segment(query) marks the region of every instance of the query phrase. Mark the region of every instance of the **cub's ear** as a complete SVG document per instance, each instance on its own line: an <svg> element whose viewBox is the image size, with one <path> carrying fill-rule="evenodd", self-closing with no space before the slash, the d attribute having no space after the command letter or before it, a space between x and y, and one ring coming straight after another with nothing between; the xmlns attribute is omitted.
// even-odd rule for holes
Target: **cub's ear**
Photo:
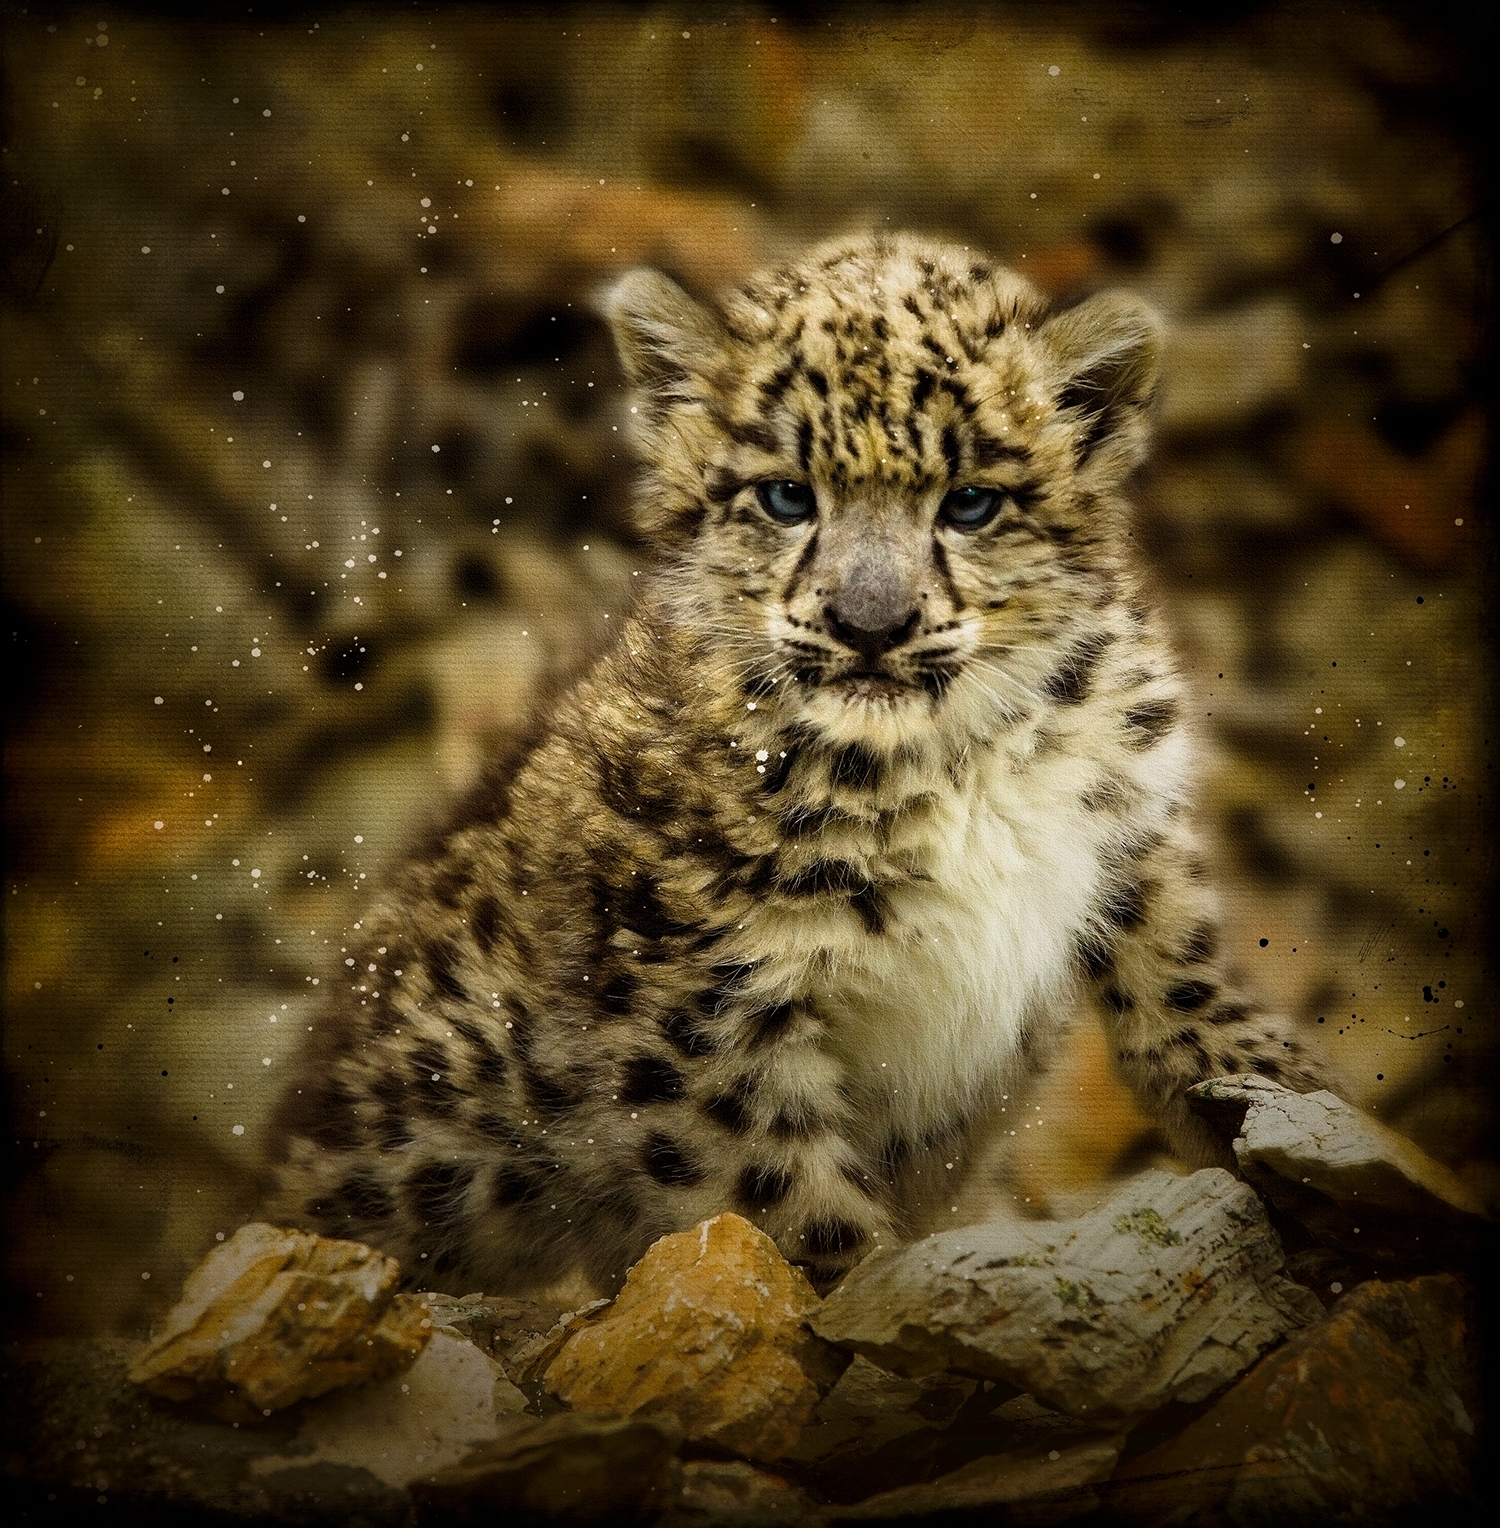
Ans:
<svg viewBox="0 0 1500 1528"><path fill-rule="evenodd" d="M1145 302L1129 294L1107 291L1045 321L1038 335L1052 356L1052 381L1059 409L1073 411L1080 431L1076 460L1080 467L1097 456L1100 465L1124 475L1141 460L1146 448L1146 415L1157 387L1162 330L1161 320Z"/></svg>
<svg viewBox="0 0 1500 1528"><path fill-rule="evenodd" d="M713 373L726 338L720 319L661 272L641 266L626 273L602 294L598 305L611 326L624 371L631 385L664 400L694 395L690 381Z"/></svg>

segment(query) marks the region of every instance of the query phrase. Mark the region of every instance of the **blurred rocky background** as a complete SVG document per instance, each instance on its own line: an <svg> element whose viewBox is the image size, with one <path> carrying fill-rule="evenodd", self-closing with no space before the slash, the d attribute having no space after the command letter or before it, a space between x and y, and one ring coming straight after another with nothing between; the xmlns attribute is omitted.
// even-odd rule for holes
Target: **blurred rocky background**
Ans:
<svg viewBox="0 0 1500 1528"><path fill-rule="evenodd" d="M435 7L341 13L261 5L195 25L101 4L85 11L6 3L4 29L4 585L12 701L6 772L8 1187L13 1308L41 1331L142 1330L208 1246L249 1218L264 1121L354 923L390 865L618 619L649 559L629 529L620 380L590 296L619 269L647 260L708 291L814 239L855 227L914 228L988 250L1065 301L1121 283L1157 302L1172 323L1156 457L1138 483L1139 539L1178 635L1207 746L1202 792L1239 963L1327 1054L1347 1094L1488 1190L1494 1019L1485 955L1493 812L1486 515L1488 232L1477 147L1490 28L1482 10L1229 6L1213 24L1142 6L555 8L529 15ZM1055 1204L1149 1137L1087 1032L1044 1100L1055 1128L1023 1172L1037 1208Z"/></svg>

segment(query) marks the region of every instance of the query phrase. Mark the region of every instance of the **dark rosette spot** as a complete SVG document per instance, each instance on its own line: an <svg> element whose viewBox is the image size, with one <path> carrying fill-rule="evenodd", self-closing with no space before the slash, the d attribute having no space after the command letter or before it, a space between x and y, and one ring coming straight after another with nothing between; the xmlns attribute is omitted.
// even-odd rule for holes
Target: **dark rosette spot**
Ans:
<svg viewBox="0 0 1500 1528"><path fill-rule="evenodd" d="M369 1171L355 1173L344 1179L337 1189L337 1196L347 1207L353 1217L364 1220L385 1220L395 1213L395 1205L386 1189Z"/></svg>
<svg viewBox="0 0 1500 1528"><path fill-rule="evenodd" d="M649 1137L642 1148L641 1159L646 1172L657 1182L670 1187L692 1187L702 1182L705 1175L702 1170L680 1145L664 1134L656 1133Z"/></svg>
<svg viewBox="0 0 1500 1528"><path fill-rule="evenodd" d="M859 1247L865 1240L863 1231L849 1222L834 1218L828 1218L809 1223L802 1235L810 1256L817 1257L836 1256Z"/></svg>
<svg viewBox="0 0 1500 1528"><path fill-rule="evenodd" d="M462 1215L464 1197L474 1175L474 1168L471 1164L448 1162L429 1162L418 1167L407 1176L405 1183L406 1193L415 1213L427 1224L450 1225Z"/></svg>
<svg viewBox="0 0 1500 1528"><path fill-rule="evenodd" d="M1217 990L1213 983L1201 981L1186 981L1172 986L1165 992L1164 1001L1167 1007L1180 1012L1195 1012L1213 999Z"/></svg>
<svg viewBox="0 0 1500 1528"><path fill-rule="evenodd" d="M741 1172L736 1189L741 1202L753 1209L771 1208L783 1201L791 1190L794 1179L783 1168L750 1164Z"/></svg>
<svg viewBox="0 0 1500 1528"><path fill-rule="evenodd" d="M681 1099L685 1090L683 1075L671 1062L653 1055L634 1056L625 1063L620 1095L621 1101L633 1105L644 1105L668 1103Z"/></svg>

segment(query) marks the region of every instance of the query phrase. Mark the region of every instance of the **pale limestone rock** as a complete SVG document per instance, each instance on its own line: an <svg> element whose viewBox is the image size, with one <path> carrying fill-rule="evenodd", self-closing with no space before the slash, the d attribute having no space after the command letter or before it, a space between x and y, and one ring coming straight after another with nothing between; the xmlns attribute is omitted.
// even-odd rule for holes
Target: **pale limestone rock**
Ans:
<svg viewBox="0 0 1500 1528"><path fill-rule="evenodd" d="M499 1435L509 1418L523 1413L526 1400L495 1363L468 1340L439 1329L413 1365L403 1373L340 1392L305 1410L299 1434L287 1452L259 1459L251 1467L254 1474L268 1476L321 1463L362 1467L388 1486L398 1487L452 1465Z"/></svg>
<svg viewBox="0 0 1500 1528"><path fill-rule="evenodd" d="M1326 1091L1300 1095L1258 1075L1217 1078L1194 1086L1188 1096L1199 1112L1231 1123L1239 1119L1240 1134L1232 1145L1243 1176L1277 1205L1303 1222L1321 1239L1376 1260L1403 1259L1426 1251L1439 1258L1445 1245L1489 1218L1481 1199L1463 1180L1408 1139Z"/></svg>
<svg viewBox="0 0 1500 1528"><path fill-rule="evenodd" d="M454 1465L412 1481L410 1489L424 1520L455 1528L540 1523L627 1525L653 1516L678 1494L681 1472L675 1456L683 1431L671 1415L624 1418L575 1411L541 1419L513 1419L495 1440Z"/></svg>
<svg viewBox="0 0 1500 1528"><path fill-rule="evenodd" d="M666 1412L678 1417L688 1438L757 1459L774 1459L786 1453L848 1361L808 1331L806 1320L820 1302L802 1274L786 1263L769 1237L735 1214L722 1214L689 1231L660 1238L631 1271L612 1308L569 1338L545 1373L545 1387L575 1408L623 1414Z"/></svg>
<svg viewBox="0 0 1500 1528"><path fill-rule="evenodd" d="M389 1375L413 1362L429 1339L433 1325L420 1297L395 1294L400 1269L395 1260L365 1245L252 1222L214 1249L185 1281L182 1297L146 1350L132 1363L128 1377L155 1395L177 1401L198 1400L226 1421L264 1414L343 1385Z"/></svg>
<svg viewBox="0 0 1500 1528"><path fill-rule="evenodd" d="M1062 1411L1092 1421L1143 1414L1171 1401L1201 1401L1241 1372L1268 1346L1322 1315L1316 1298L1283 1276L1283 1250L1253 1191L1219 1168L1182 1177L1156 1170L1133 1179L1105 1205L1076 1220L981 1225L940 1233L905 1249L877 1251L860 1264L810 1319L815 1332L901 1374L920 1375L944 1369L1008 1382Z"/></svg>
<svg viewBox="0 0 1500 1528"><path fill-rule="evenodd" d="M1124 1434L1102 1434L1082 1441L1051 1448L1041 1444L980 1458L934 1481L889 1490L850 1506L832 1508L827 1516L834 1521L895 1521L915 1519L925 1522L938 1513L1004 1509L1003 1521L1009 1524L1043 1525L1063 1522L1095 1510L1101 1501L1095 1486L1107 1479L1116 1464L1124 1441Z"/></svg>

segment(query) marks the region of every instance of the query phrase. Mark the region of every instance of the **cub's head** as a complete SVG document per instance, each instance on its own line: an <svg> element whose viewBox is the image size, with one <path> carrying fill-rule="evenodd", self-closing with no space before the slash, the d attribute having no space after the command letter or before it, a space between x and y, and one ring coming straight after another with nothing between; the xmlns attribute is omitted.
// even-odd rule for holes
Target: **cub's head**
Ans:
<svg viewBox="0 0 1500 1528"><path fill-rule="evenodd" d="M747 695L836 736L913 741L936 726L966 730L1020 710L1096 610L1116 597L1126 538L1118 486L1141 458L1157 368L1158 324L1140 301L1109 293L1057 314L1022 277L956 249L906 236L840 240L704 306L656 271L631 271L605 299L629 383L635 443L645 466L637 516L668 557L667 595Z"/></svg>

